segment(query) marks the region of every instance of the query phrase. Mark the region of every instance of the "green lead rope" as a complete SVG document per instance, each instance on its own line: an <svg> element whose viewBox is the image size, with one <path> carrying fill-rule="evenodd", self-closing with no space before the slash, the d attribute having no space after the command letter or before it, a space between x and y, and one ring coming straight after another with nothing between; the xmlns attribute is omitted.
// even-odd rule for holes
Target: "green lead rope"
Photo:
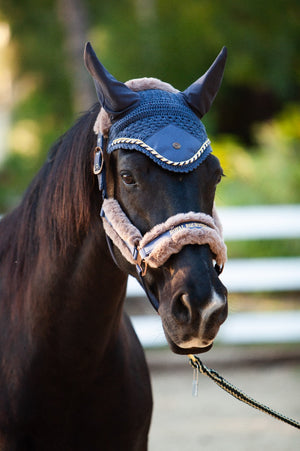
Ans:
<svg viewBox="0 0 300 451"><path fill-rule="evenodd" d="M193 368L201 373L206 375L210 377L217 385L237 399L253 407L282 421L300 430L300 423L295 420L289 418L258 402L244 393L227 381L220 375L214 370L206 367L199 358L193 355L189 355L190 363Z"/></svg>

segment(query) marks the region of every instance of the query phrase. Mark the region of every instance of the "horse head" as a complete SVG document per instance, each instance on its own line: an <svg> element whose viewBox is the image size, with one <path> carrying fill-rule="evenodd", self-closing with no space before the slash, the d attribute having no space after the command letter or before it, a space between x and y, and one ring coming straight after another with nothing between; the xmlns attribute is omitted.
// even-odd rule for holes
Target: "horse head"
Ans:
<svg viewBox="0 0 300 451"><path fill-rule="evenodd" d="M89 43L85 50L85 63L94 80L101 108L94 130L98 135L98 145L96 149L95 166L104 200L102 211L103 223L116 264L125 272L134 276L142 283L150 299L159 312L167 339L173 352L184 354L205 352L210 349L220 326L227 318L227 292L218 276L226 258L226 252L214 206L215 189L221 179L222 170L218 159L211 154L210 142L200 118L208 111L218 91L223 75L226 57L225 47L207 72L184 91L180 92L168 84L152 78L133 80L126 83L119 82L105 69L96 56Z"/></svg>

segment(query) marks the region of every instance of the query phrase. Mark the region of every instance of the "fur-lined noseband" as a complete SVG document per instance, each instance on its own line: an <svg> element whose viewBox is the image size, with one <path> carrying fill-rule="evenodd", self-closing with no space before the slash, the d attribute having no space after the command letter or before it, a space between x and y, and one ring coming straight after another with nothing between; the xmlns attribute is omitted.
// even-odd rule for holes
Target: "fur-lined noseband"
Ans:
<svg viewBox="0 0 300 451"><path fill-rule="evenodd" d="M139 230L133 225L121 208L118 202L114 199L104 199L102 209L102 215L104 228L107 235L119 249L122 254L131 264L135 264L139 273L143 276L145 275L148 267L157 268L161 266L169 259L171 255L179 252L185 245L192 244L201 245L208 244L215 257L217 267L220 273L226 261L226 246L222 238L222 233L221 226L214 208L214 217L201 213L190 212L177 214L169 218L163 223L155 226L143 236Z"/></svg>

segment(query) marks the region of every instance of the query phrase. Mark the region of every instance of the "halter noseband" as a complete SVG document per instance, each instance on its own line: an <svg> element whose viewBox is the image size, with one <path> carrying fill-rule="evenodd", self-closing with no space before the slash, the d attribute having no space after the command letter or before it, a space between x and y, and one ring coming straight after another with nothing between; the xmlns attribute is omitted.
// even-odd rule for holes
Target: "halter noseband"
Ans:
<svg viewBox="0 0 300 451"><path fill-rule="evenodd" d="M110 252L115 263L117 264L113 251L112 241L129 263L135 265L138 279L145 291L147 296L154 308L158 310L159 302L146 286L144 278L148 267L157 268L161 266L174 254L179 252L185 245L192 244L202 245L207 243L215 257L216 263L215 268L218 274L222 272L226 259L226 246L222 237L222 229L215 208L213 212L213 217L203 213L180 213L169 218L163 223L155 226L143 236L139 230L133 225L115 198L107 198L106 173L103 152L106 143L104 137L99 135L94 160L94 172L98 178L99 188L102 193L103 204L100 215L102 219Z"/></svg>

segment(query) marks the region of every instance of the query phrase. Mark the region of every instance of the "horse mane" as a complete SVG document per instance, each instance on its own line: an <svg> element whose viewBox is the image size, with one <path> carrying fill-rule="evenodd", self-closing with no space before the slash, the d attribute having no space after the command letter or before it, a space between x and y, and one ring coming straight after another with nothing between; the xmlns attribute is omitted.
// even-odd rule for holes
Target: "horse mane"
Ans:
<svg viewBox="0 0 300 451"><path fill-rule="evenodd" d="M71 250L78 246L87 232L92 212L95 208L91 199L92 192L96 190L92 169L92 153L95 146L96 138L92 129L99 110L99 104L96 104L77 121L65 134L60 137L50 150L47 160L29 186L19 206L0 221L0 264L10 272L6 275L11 277L13 273L17 278L14 283L18 282L18 276L26 277L37 263L41 252L47 252L47 259L56 259L67 254ZM3 283L6 279L4 274Z"/></svg>

